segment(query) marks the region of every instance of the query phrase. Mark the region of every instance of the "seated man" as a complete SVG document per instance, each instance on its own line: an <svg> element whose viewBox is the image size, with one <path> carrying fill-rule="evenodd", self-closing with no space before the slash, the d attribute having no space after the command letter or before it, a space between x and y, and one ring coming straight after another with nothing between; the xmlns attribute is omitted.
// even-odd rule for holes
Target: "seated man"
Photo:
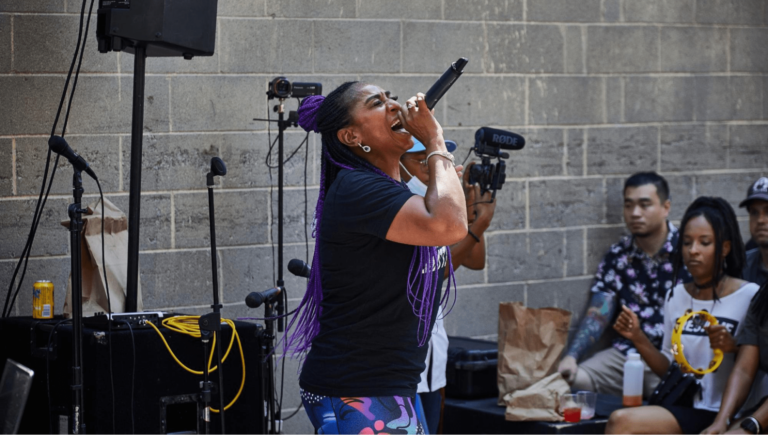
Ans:
<svg viewBox="0 0 768 435"><path fill-rule="evenodd" d="M756 243L757 247L747 252L747 258L743 272L743 279L747 281L756 283L761 286L768 281L768 178L762 177L753 183L748 190L746 199L740 203L739 207L746 207L749 214L749 226L752 240Z"/></svg>
<svg viewBox="0 0 768 435"><path fill-rule="evenodd" d="M592 287L592 296L586 313L569 347L566 355L560 362L559 371L574 389L595 391L602 394L621 395L623 386L623 367L628 351L634 348L630 340L620 337L613 341L612 347L599 352L579 365L577 361L597 342L623 305L635 312L640 320L642 330L657 348L661 349L663 333L663 309L665 293L676 284L671 258L679 231L667 221L670 208L669 191L666 180L654 172L634 174L626 180L624 187L624 221L631 235L625 236L608 251L598 267ZM644 398L650 396L660 379L646 364L644 375ZM691 280L686 270L681 270L677 279Z"/></svg>

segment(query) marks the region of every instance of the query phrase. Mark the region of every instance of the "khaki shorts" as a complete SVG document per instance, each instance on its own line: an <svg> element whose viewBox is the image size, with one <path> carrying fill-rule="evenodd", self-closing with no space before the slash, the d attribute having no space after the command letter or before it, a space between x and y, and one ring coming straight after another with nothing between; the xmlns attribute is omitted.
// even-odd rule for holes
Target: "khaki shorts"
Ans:
<svg viewBox="0 0 768 435"><path fill-rule="evenodd" d="M611 347L597 353L588 359L579 364L579 369L588 374L592 381L595 393L608 394L616 396L622 396L623 392L623 367L627 357L615 348ZM643 397L646 399L650 397L660 380L658 376L650 370L649 366L643 362L645 368L643 378Z"/></svg>

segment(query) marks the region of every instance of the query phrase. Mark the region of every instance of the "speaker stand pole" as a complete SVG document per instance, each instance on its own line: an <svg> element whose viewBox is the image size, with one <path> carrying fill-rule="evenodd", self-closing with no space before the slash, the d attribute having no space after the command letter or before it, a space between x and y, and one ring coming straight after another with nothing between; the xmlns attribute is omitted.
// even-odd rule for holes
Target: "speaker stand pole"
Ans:
<svg viewBox="0 0 768 435"><path fill-rule="evenodd" d="M72 382L71 386L72 396L72 401L69 419L69 428L73 434L85 434L83 383L82 356L82 286L81 237L83 225L82 214L87 211L81 208L81 201L83 192L81 171L75 169L73 177L73 191L74 203L69 206L68 213L70 220L71 253L72 313L73 336L72 341Z"/></svg>
<svg viewBox="0 0 768 435"><path fill-rule="evenodd" d="M126 312L137 312L139 266L139 245L142 153L143 120L144 110L145 75L146 59L146 45L136 44L135 50L132 115L131 144L130 188L129 199L128 254L126 305Z"/></svg>

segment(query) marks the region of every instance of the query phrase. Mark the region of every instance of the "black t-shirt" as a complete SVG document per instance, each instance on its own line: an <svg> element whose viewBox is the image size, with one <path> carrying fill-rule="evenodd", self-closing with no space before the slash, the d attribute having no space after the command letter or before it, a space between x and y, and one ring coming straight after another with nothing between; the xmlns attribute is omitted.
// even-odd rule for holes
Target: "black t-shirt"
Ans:
<svg viewBox="0 0 768 435"><path fill-rule="evenodd" d="M407 299L407 278L415 247L385 240L386 235L395 216L413 194L402 184L396 184L381 175L362 170L342 170L327 192L320 229L318 253L320 257L323 298L319 332L313 341L300 375L300 387L315 394L336 397L414 396L425 362L427 346L418 346L417 330L419 321ZM447 255L445 247L439 249L438 291L433 304L433 315L429 324L430 330L437 314L443 275Z"/></svg>

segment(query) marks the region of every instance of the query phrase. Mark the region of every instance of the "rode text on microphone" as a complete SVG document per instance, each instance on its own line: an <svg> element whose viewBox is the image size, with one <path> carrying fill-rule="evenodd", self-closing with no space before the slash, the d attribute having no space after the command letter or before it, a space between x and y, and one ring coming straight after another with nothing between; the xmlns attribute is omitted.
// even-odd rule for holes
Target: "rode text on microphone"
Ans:
<svg viewBox="0 0 768 435"><path fill-rule="evenodd" d="M500 150L521 150L525 144L525 140L522 136L512 132L488 127L482 127L475 132L475 144L472 150L481 159L481 163L473 165L470 169L469 184L479 183L481 190L481 194L492 190L492 198L495 198L496 191L502 188L506 177L506 163L501 159L509 159L509 154ZM499 159L495 164L491 162L492 157Z"/></svg>

